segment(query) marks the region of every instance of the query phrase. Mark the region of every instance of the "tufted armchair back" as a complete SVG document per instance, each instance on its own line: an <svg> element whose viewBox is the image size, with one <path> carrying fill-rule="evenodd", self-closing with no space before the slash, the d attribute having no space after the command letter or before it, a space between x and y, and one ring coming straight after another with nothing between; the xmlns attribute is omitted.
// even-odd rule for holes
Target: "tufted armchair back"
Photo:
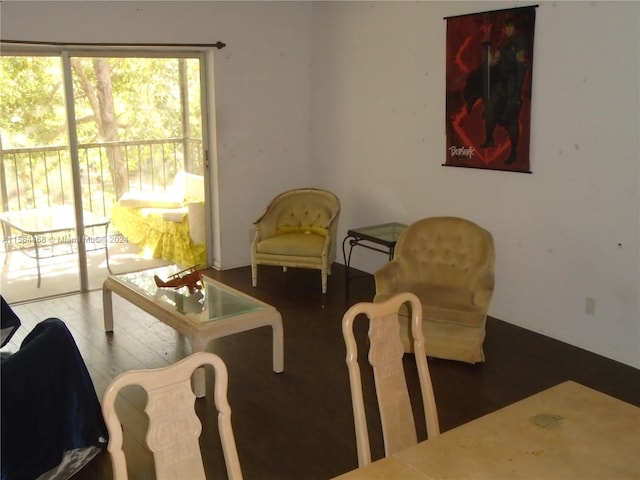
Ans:
<svg viewBox="0 0 640 480"><path fill-rule="evenodd" d="M270 202L263 214L256 222L256 228L263 239L279 235L293 233L313 233L325 236L329 233L331 229L337 227L337 222L333 222L340 210L340 202L334 194L328 191L317 189L310 188L290 190L277 196Z"/></svg>
<svg viewBox="0 0 640 480"><path fill-rule="evenodd" d="M486 284L492 283L493 269L495 258L493 239L490 233L469 220L453 217L431 217L417 221L404 230L397 243L395 250L395 257L403 265L405 274L412 276L412 282L423 283L434 283L445 286L469 289L477 288L479 280Z"/></svg>

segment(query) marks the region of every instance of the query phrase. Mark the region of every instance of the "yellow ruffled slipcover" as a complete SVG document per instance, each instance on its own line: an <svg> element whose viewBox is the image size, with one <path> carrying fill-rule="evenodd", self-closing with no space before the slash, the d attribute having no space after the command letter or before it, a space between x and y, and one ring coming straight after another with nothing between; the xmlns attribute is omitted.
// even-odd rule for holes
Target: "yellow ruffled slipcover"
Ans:
<svg viewBox="0 0 640 480"><path fill-rule="evenodd" d="M168 210L157 208L139 208L123 207L116 204L113 209L111 223L130 242L142 248L145 255L149 255L155 258L162 258L175 263L187 266L198 265L206 266L206 246L202 244L194 244L191 238L186 210L180 222L164 220L162 215Z"/></svg>

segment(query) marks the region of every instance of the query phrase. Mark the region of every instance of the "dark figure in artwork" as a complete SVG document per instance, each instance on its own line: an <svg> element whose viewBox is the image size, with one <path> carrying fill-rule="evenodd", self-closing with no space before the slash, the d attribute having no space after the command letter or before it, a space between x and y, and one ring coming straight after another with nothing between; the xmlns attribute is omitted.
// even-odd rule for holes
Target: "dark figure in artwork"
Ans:
<svg viewBox="0 0 640 480"><path fill-rule="evenodd" d="M515 30L514 18L507 18L503 31L504 37L497 50L492 53L490 42L484 42L485 54L485 60L483 66L471 73L468 78L463 93L467 106L467 111L471 110L476 100L482 96L484 104L485 139L482 148L489 148L494 146L494 140L493 136L496 125L500 125L507 130L510 141L510 152L505 164L513 164L517 159L517 153L519 137L519 118L521 107L522 86L525 78L527 67L525 52L525 40L523 35Z"/></svg>

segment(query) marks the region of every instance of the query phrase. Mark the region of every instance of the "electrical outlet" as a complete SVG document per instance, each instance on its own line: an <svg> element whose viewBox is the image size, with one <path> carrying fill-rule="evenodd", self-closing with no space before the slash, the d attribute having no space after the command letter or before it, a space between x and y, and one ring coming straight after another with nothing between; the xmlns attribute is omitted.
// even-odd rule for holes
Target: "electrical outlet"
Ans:
<svg viewBox="0 0 640 480"><path fill-rule="evenodd" d="M587 297L585 303L585 312L589 315L594 315L595 313L596 302L595 298Z"/></svg>

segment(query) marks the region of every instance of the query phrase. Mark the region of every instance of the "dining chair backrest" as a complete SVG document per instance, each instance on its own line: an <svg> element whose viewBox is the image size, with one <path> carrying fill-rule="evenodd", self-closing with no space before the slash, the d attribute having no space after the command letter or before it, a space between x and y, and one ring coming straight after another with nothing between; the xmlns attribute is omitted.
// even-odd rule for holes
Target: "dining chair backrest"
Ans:
<svg viewBox="0 0 640 480"><path fill-rule="evenodd" d="M180 478L197 480L206 478L199 443L202 426L194 408L196 398L191 385L192 373L199 367L209 365L213 367L215 379L213 396L218 415L218 427L229 480L240 480L242 476L231 423L231 411L227 398L228 373L223 360L213 353L198 352L167 367L152 369L128 371L117 376L107 388L103 397L102 409L109 435L108 449L112 460L114 480L124 480L128 478L126 459L123 450L123 432L121 423L116 411L115 402L122 388L132 385L140 385L147 393L147 402L145 410L149 418L149 426L146 438L147 444L153 455L157 480L164 480Z"/></svg>
<svg viewBox="0 0 640 480"><path fill-rule="evenodd" d="M364 400L357 345L353 330L354 321L361 313L369 318L369 348L368 359L372 368L384 440L385 457L417 443L417 433L403 363L404 349L400 338L399 309L405 304L409 304L410 308L416 360L428 437L432 438L439 435L439 424L433 389L424 348L424 336L422 330L422 313L420 301L413 293L403 292L383 302L377 303L362 302L354 305L343 316L342 328L347 352L346 360L350 379L359 467L371 463L371 450L364 404Z"/></svg>

